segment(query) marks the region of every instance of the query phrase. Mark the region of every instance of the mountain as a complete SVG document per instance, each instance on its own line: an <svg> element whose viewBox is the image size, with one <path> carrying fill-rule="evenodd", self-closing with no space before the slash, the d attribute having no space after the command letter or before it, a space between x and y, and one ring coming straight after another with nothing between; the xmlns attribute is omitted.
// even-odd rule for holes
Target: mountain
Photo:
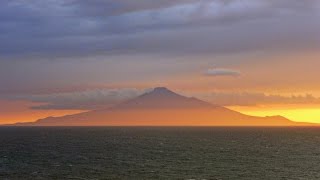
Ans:
<svg viewBox="0 0 320 180"><path fill-rule="evenodd" d="M214 105L204 101L195 98L191 98L180 95L164 87L159 87L153 89L153 90L135 98L119 104L110 108L101 110L97 110L71 115L60 117L50 117L42 119L29 123L17 123L16 126L297 126L301 125L305 126L311 124L303 123L297 123L280 116L264 117L257 117L245 115L221 106Z"/></svg>
<svg viewBox="0 0 320 180"><path fill-rule="evenodd" d="M124 103L122 103L112 108L117 110L122 109L120 110L129 109L183 109L198 108L196 109L205 108L210 108L214 107L212 104L205 102L195 98L188 98L175 93L164 87L158 87L153 90L154 91L148 92L138 97L128 101Z"/></svg>

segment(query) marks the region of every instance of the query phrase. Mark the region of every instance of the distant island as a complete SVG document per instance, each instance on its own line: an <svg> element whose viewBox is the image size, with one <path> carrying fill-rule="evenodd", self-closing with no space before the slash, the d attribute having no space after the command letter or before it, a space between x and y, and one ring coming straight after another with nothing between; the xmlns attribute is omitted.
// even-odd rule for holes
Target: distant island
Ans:
<svg viewBox="0 0 320 180"><path fill-rule="evenodd" d="M216 105L191 97L186 97L178 94L164 87L158 87L153 89L153 91L143 94L135 98L119 104L113 107L105 109L92 111L76 114L59 117L50 117L27 123L20 123L12 124L15 126L309 126L315 124L307 123L300 123L291 121L281 116L258 117L246 115L221 106Z"/></svg>

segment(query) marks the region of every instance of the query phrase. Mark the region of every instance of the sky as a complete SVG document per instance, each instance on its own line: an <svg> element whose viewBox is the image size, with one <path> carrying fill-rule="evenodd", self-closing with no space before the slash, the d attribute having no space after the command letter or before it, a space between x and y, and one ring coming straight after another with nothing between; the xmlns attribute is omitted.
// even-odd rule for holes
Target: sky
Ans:
<svg viewBox="0 0 320 180"><path fill-rule="evenodd" d="M320 1L315 0L143 0L3 0L0 3L0 124L32 121L49 116L59 116L107 107L137 96L157 86L165 86L184 95L193 96L212 103L228 107L246 114L263 116L272 115L282 115L294 121L320 122L320 59Z"/></svg>

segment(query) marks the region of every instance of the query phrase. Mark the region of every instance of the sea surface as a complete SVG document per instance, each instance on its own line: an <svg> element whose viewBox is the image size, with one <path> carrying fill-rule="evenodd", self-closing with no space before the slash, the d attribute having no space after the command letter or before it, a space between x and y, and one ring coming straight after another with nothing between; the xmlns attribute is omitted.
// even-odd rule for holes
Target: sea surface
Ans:
<svg viewBox="0 0 320 180"><path fill-rule="evenodd" d="M320 179L320 128L250 128L176 127L161 127L157 128L151 127L14 127L0 127L0 179L128 179L132 180L137 179L248 179Z"/></svg>

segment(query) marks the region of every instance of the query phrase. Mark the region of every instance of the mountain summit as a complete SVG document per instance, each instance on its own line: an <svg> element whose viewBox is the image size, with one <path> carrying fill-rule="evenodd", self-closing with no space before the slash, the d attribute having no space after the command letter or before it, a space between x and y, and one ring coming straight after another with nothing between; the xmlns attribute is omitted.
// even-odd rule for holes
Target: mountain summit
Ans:
<svg viewBox="0 0 320 180"><path fill-rule="evenodd" d="M280 116L264 117L259 117L249 116L229 109L224 107L214 105L204 101L195 98L182 96L164 87L158 87L150 91L135 98L122 103L110 108L102 110L97 110L71 115L60 117L50 117L29 123L18 123L14 125L29 126L287 126L310 125L305 123L297 123Z"/></svg>
<svg viewBox="0 0 320 180"><path fill-rule="evenodd" d="M168 109L179 109L200 108L210 108L215 107L211 104L192 97L191 98L180 95L164 87L158 87L153 89L153 91L149 92L146 93L126 102L120 104L112 108L113 109Z"/></svg>
<svg viewBox="0 0 320 180"><path fill-rule="evenodd" d="M165 87L157 87L155 88L154 88L152 92L149 94L154 93L155 93L158 94L156 93L163 94L170 94L179 95L170 90Z"/></svg>

